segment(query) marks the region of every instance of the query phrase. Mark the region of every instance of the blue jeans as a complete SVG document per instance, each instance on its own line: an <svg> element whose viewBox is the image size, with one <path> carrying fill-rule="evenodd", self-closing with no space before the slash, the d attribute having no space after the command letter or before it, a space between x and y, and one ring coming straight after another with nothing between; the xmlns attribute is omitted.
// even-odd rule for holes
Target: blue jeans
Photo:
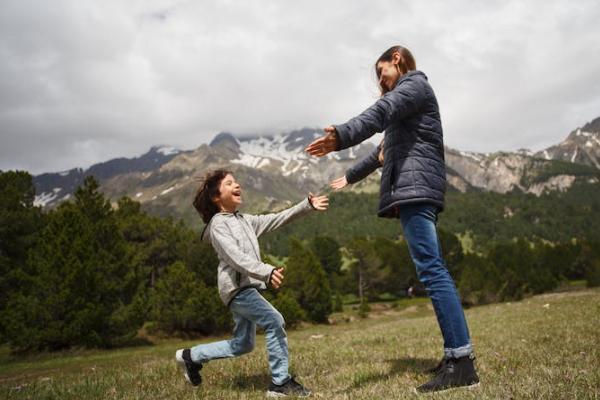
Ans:
<svg viewBox="0 0 600 400"><path fill-rule="evenodd" d="M255 288L243 290L234 297L229 306L232 313L235 325L232 339L205 344L201 344L191 348L191 357L194 362L204 363L215 359L236 357L254 350L257 324L265 330L265 336L269 365L273 383L281 385L291 378L288 372L289 360L288 346L286 333L284 328L285 324L283 317Z"/></svg>
<svg viewBox="0 0 600 400"><path fill-rule="evenodd" d="M444 341L444 353L446 357L460 357L472 354L472 346L465 317L455 284L446 267L442 255L436 229L438 208L427 203L400 207L400 219L404 234L408 244L411 257L415 265L418 278L425 286L427 292L431 299Z"/></svg>

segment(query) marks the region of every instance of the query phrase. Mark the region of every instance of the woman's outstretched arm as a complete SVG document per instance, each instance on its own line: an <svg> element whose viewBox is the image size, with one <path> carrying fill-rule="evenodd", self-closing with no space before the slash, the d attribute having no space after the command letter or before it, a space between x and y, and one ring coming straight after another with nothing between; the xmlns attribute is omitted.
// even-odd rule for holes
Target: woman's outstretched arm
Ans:
<svg viewBox="0 0 600 400"><path fill-rule="evenodd" d="M365 111L343 124L332 126L325 128L326 135L314 141L304 150L314 156L321 157L333 151L339 151L362 142L376 133L385 131L392 122L399 120L418 112L426 97L426 91L420 79L413 76L409 76Z"/></svg>

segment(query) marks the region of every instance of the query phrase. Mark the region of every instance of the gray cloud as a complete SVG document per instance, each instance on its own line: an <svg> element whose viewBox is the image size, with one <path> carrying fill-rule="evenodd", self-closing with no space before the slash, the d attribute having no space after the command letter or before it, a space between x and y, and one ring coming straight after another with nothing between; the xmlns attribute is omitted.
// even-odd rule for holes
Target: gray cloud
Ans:
<svg viewBox="0 0 600 400"><path fill-rule="evenodd" d="M154 1L136 2L79 0L46 2L30 0L6 0L0 7L0 169L22 168L37 173L88 165L115 157L139 155L157 143L191 149L210 140L217 132L264 133L342 122L363 110L378 98L371 65L381 52L393 44L404 44L414 52L420 69L426 72L439 98L448 146L471 151L513 150L523 147L539 149L562 140L571 130L600 115L600 25L600 10L592 0L568 1L417 2L381 1L368 3L359 1L251 1Z"/></svg>

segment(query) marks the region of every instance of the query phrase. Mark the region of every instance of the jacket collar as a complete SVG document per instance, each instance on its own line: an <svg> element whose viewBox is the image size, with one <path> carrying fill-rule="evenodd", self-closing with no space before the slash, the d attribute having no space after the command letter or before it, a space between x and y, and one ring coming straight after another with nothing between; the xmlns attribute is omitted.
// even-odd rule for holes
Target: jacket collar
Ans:
<svg viewBox="0 0 600 400"><path fill-rule="evenodd" d="M419 75L423 77L427 80L427 76L421 71L417 70L413 70L408 72L398 79L398 80L395 86L396 87L402 82L405 80L410 78L411 77Z"/></svg>

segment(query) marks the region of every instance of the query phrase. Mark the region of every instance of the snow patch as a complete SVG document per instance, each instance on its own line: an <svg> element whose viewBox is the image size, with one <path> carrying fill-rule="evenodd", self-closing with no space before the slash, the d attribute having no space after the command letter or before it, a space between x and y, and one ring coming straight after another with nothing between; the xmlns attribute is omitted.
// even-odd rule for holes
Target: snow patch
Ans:
<svg viewBox="0 0 600 400"><path fill-rule="evenodd" d="M266 158L262 160L257 166L258 169L259 167L259 169L264 167L270 164L270 160Z"/></svg>
<svg viewBox="0 0 600 400"><path fill-rule="evenodd" d="M169 147L165 146L163 147L161 147L156 150L157 153L160 153L166 156L174 154L177 154L181 151L173 147Z"/></svg>
<svg viewBox="0 0 600 400"><path fill-rule="evenodd" d="M39 206L44 207L48 204L53 201L57 198L57 196L56 192L52 192L48 193L45 192L40 195L36 195L33 203L35 207Z"/></svg>
<svg viewBox="0 0 600 400"><path fill-rule="evenodd" d="M573 154L571 158L571 162L575 162L575 160L578 154L577 148L576 148L574 153Z"/></svg>
<svg viewBox="0 0 600 400"><path fill-rule="evenodd" d="M474 160L477 162L481 162L482 160L481 156L479 154L461 151L458 152L464 157L466 157Z"/></svg>
<svg viewBox="0 0 600 400"><path fill-rule="evenodd" d="M138 198L142 196L143 194L143 192L139 192L137 193L136 193L135 197Z"/></svg>
<svg viewBox="0 0 600 400"><path fill-rule="evenodd" d="M59 175L63 177L68 176L70 173L70 171L61 171L63 172L59 172Z"/></svg>
<svg viewBox="0 0 600 400"><path fill-rule="evenodd" d="M286 149L287 145L285 141L288 136L283 134L279 134L271 138L261 137L240 143L240 151L245 155L261 159L264 158L268 158L284 162L290 160L308 159L308 157L304 152L300 152L295 149L290 151ZM243 160L243 156L239 160ZM251 160L249 157L247 160Z"/></svg>
<svg viewBox="0 0 600 400"><path fill-rule="evenodd" d="M594 137L598 134L593 132L588 132L579 130L578 129L577 136L592 137Z"/></svg>
<svg viewBox="0 0 600 400"><path fill-rule="evenodd" d="M354 152L354 147L352 147L349 149L349 153L348 158L351 159L355 159L356 157L356 156Z"/></svg>
<svg viewBox="0 0 600 400"><path fill-rule="evenodd" d="M160 194L160 196L164 195L170 192L175 189L176 186L172 186L167 189L163 190Z"/></svg>
<svg viewBox="0 0 600 400"><path fill-rule="evenodd" d="M259 168L262 166L267 165L270 161L267 159L262 158L264 157L259 157L248 154L241 154L239 159L231 160L232 163L244 165L253 168ZM266 164L263 162L266 160Z"/></svg>

